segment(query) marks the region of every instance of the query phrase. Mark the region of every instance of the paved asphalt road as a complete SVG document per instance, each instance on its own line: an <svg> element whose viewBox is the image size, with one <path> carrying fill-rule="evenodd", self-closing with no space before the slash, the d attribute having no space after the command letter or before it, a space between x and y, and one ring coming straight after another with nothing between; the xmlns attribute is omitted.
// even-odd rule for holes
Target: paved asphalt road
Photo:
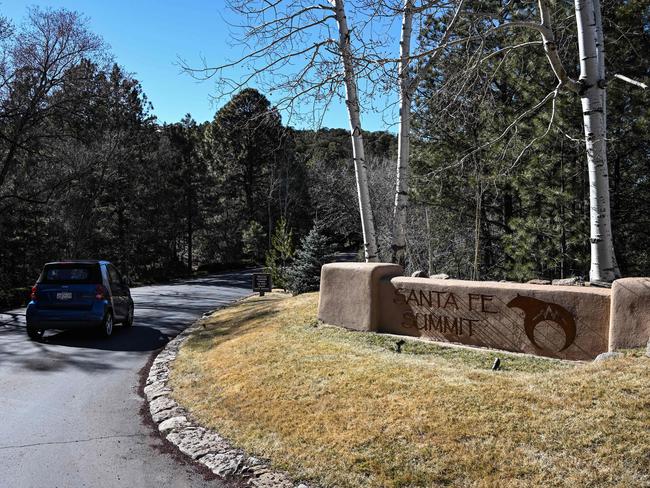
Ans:
<svg viewBox="0 0 650 488"><path fill-rule="evenodd" d="M0 487L23 488L130 487L184 487L226 486L217 480L206 480L199 469L160 449L163 443L150 426L144 424L139 414L144 401L138 394L138 374L153 352L205 312L229 303L250 293L250 273L233 272L166 285L141 287L132 290L136 309L134 326L130 328L116 327L111 338L103 339L91 333L48 331L42 343L28 341L24 327L24 309L0 314Z"/></svg>

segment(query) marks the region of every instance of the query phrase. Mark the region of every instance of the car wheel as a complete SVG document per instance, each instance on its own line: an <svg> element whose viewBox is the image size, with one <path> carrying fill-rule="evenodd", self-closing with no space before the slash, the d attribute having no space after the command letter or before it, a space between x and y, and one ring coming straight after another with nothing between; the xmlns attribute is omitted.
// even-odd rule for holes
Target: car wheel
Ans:
<svg viewBox="0 0 650 488"><path fill-rule="evenodd" d="M109 337L112 335L113 329L113 316L111 312L108 312L105 317L103 323L101 327L101 334L105 337Z"/></svg>
<svg viewBox="0 0 650 488"><path fill-rule="evenodd" d="M124 321L123 320L123 325L129 327L133 325L134 315L134 308L135 307L131 306Z"/></svg>
<svg viewBox="0 0 650 488"><path fill-rule="evenodd" d="M44 329L41 329L27 326L27 333L29 338L33 340L40 340L43 338L44 334Z"/></svg>

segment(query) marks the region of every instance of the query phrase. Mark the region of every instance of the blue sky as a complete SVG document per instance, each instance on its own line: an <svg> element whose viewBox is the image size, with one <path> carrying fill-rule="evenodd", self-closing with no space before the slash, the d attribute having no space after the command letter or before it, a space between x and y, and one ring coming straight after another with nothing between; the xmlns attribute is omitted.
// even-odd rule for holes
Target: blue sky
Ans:
<svg viewBox="0 0 650 488"><path fill-rule="evenodd" d="M199 82L181 72L176 62L179 56L198 66L202 55L209 63L217 64L242 53L228 43L230 28L223 16L232 21L232 15L225 10L224 0L0 0L0 11L18 25L25 15L28 6L63 7L83 13L88 17L91 30L102 37L108 43L116 61L140 81L146 94L154 107L154 113L160 121L170 123L178 121L188 112L199 122L212 119L216 110L226 101L210 101L210 95L216 93L214 80ZM338 103L329 109L324 118L322 125L328 127L348 127L344 104ZM395 130L394 126L387 124L381 114L365 112L362 120L363 126L368 130ZM299 127L305 124L295 123Z"/></svg>

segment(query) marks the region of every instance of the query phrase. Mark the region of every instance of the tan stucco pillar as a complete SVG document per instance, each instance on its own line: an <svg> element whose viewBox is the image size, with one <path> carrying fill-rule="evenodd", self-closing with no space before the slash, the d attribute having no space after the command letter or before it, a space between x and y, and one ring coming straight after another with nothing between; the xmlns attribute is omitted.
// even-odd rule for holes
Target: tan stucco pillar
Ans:
<svg viewBox="0 0 650 488"><path fill-rule="evenodd" d="M650 278L624 278L614 281L612 287L611 318L609 340L609 351L621 349L642 347L647 344L650 337Z"/></svg>
<svg viewBox="0 0 650 488"><path fill-rule="evenodd" d="M318 318L326 323L362 331L377 331L379 322L379 291L380 281L403 275L403 268L399 265L384 263L331 263L323 266L321 272L320 296Z"/></svg>

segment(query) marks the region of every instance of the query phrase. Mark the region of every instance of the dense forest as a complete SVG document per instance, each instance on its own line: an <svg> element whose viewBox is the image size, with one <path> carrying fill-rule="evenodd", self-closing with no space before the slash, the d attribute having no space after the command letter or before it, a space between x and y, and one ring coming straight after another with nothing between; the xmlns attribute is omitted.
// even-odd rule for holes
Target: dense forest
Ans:
<svg viewBox="0 0 650 488"><path fill-rule="evenodd" d="M167 279L196 272L275 261L284 239L287 262L316 229L332 249L363 253L349 129L298 130L283 123L280 110L261 92L250 87L237 92L205 123L196 123L189 114L175 124L159 124L138 81L112 60L102 40L90 31L82 17L70 11L32 8L20 28L0 19L0 307L16 303L35 279L45 261L70 258L101 258L113 261L135 282ZM413 100L412 173L406 242L407 272L419 269L460 278L508 280L586 276L589 269L589 189L579 105L570 93L519 118L556 85L540 44L477 61L469 49L450 49L425 74ZM624 276L650 274L650 147L647 91L612 81L608 87L608 134L612 223L618 263ZM646 0L604 2L603 7L608 71L647 81L650 64L650 3ZM397 138L391 132L364 133L370 192L381 260L389 260ZM577 60L577 47L570 5L556 5L557 37L568 59ZM531 43L534 33L504 31L490 38L493 46ZM440 35L445 19L433 17L419 42L426 45Z"/></svg>
<svg viewBox="0 0 650 488"><path fill-rule="evenodd" d="M462 67L477 62L475 52L459 50L448 54L425 84L417 99L414 198L420 211L411 216L419 222L413 227L431 232L412 255L416 267L457 276L491 279L528 280L532 278L589 277L589 182L581 120L583 114L575 94L561 92L553 104L548 103L527 114L557 83L544 57L543 45L526 46L537 39L536 32L503 32L489 40L496 46L525 46L507 51L504 55L482 60L469 77ZM619 72L646 81L650 70L650 3L635 1L604 1L602 14L607 55L607 115L609 174L614 245L623 276L648 275L650 262L646 244L650 233L648 210L650 191L650 143L648 127L648 92L617 80L612 75ZM557 42L568 67L575 66L578 58L573 4L557 2L554 6Z"/></svg>

